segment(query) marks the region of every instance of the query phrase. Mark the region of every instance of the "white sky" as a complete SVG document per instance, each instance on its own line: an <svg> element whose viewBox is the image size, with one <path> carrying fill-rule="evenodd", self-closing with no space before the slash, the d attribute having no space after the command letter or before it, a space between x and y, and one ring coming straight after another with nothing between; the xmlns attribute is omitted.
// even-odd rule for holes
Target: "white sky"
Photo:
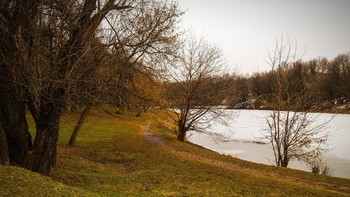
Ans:
<svg viewBox="0 0 350 197"><path fill-rule="evenodd" d="M319 57L326 57L330 59L341 53L346 53L350 52L350 0L215 0L178 0L181 9L186 11L182 21L183 27L188 28L197 35L205 37L207 40L216 44L222 48L229 62L232 69L236 68L239 73L250 73L258 71L265 71L271 69L263 59L267 59L267 49L273 50L277 39L279 40L282 34L288 36L292 41L296 40L298 44L299 53L305 53L302 60L308 60Z"/></svg>

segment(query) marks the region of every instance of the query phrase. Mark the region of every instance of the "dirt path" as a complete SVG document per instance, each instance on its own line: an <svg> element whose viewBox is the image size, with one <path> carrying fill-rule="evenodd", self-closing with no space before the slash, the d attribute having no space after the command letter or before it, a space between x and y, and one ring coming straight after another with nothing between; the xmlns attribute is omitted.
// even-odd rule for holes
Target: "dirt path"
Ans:
<svg viewBox="0 0 350 197"><path fill-rule="evenodd" d="M270 179L277 179L292 182L296 184L304 186L306 182L310 186L316 187L338 191L341 191L346 193L350 193L350 188L345 186L341 187L341 189L339 185L331 184L323 182L312 182L308 180L302 180L296 177L287 176L272 172L269 172L257 169L244 167L233 163L205 157L187 152L182 151L170 146L165 143L165 139L163 137L154 135L150 127L152 121L148 121L146 125L141 125L142 129L142 136L143 140L149 143L167 151L170 153L189 160L200 162L204 164L213 166L225 169L230 171L237 172L237 171L242 173L247 174L254 176L263 176Z"/></svg>
<svg viewBox="0 0 350 197"><path fill-rule="evenodd" d="M166 144L164 139L160 136L158 136L154 135L150 129L151 122L150 122L145 126L143 126L143 134L142 138L147 142L165 150L169 151L171 153L186 159L198 161L205 164L214 166L222 168L233 171L239 171L245 173L251 174L255 174L257 173L261 174L262 173L254 169L254 173L251 168L249 173L247 170L247 168L237 165L233 163L223 161L205 157L195 154L178 150ZM273 177L273 174L269 174L265 176Z"/></svg>

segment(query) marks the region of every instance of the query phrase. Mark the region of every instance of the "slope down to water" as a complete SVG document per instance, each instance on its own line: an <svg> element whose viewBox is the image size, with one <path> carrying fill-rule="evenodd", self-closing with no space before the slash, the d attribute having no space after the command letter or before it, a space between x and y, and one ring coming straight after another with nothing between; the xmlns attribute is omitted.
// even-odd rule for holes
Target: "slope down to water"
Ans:
<svg viewBox="0 0 350 197"><path fill-rule="evenodd" d="M46 177L15 167L0 167L0 195L5 196L152 196L348 196L350 192L350 180L323 176L297 170L286 169L249 162L228 156L224 156L189 143L182 143L175 140L174 128L165 112L155 112L143 114L141 118L136 118L133 113L120 115L107 114L103 110L95 109L90 114L80 132L75 146L71 147L65 145L69 140L70 134L80 114L65 114L62 118L58 149L57 166L51 171L51 177ZM31 131L35 130L33 122L29 119Z"/></svg>

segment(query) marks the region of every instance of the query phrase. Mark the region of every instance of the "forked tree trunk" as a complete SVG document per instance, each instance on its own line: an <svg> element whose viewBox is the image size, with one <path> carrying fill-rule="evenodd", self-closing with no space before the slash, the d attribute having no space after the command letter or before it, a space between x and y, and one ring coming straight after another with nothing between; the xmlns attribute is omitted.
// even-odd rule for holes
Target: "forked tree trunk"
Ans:
<svg viewBox="0 0 350 197"><path fill-rule="evenodd" d="M36 125L36 137L34 143L34 147L32 151L28 154L25 163L25 167L30 170L36 172L43 174L48 176L52 167L55 165L56 159L56 149L58 137L59 127L61 112L60 108L52 103L47 106L40 109L40 114L34 117Z"/></svg>
<svg viewBox="0 0 350 197"><path fill-rule="evenodd" d="M15 72L14 66L6 65L0 65L0 107L1 111L0 116L0 121L2 125L3 130L6 136L7 145L8 149L8 155L9 159L12 164L22 166L24 163L25 157L28 151L32 148L31 135L30 135L25 115L25 105L22 96L23 96L22 89L16 82Z"/></svg>
<svg viewBox="0 0 350 197"><path fill-rule="evenodd" d="M83 124L83 123L85 120L92 107L92 106L93 105L90 104L86 105L83 111L80 116L78 121L71 136L68 144L70 145L74 145L77 137L78 133L80 130Z"/></svg>
<svg viewBox="0 0 350 197"><path fill-rule="evenodd" d="M6 1L2 1L0 8L1 12L1 20L0 37L1 41L0 48L1 53L0 62L0 107L2 112L0 115L0 121L2 124L3 130L6 136L8 150L8 154L11 164L23 166L27 152L31 149L32 145L31 139L25 115L25 93L21 84L25 83L23 80L24 69L21 60L28 58L30 53L33 42L32 37L34 35L32 30L35 18L38 12L37 8L40 1L36 0L29 0L25 1Z"/></svg>

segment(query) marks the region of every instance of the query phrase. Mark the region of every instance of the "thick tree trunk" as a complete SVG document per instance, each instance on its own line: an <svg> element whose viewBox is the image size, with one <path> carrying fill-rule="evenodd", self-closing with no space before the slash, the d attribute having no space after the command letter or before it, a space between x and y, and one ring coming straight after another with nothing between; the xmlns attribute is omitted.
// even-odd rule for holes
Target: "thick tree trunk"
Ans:
<svg viewBox="0 0 350 197"><path fill-rule="evenodd" d="M16 83L16 74L13 66L7 65L0 65L0 106L1 110L0 117L0 121L2 124L3 129L6 135L7 144L9 153L9 159L12 164L22 166L24 163L25 157L27 153L32 147L31 137L26 120L25 113L25 107L22 88Z"/></svg>
<svg viewBox="0 0 350 197"><path fill-rule="evenodd" d="M8 152L7 141L5 132L2 126L1 121L0 122L0 165L8 165L10 164ZM0 108L0 112L1 114L1 110Z"/></svg>
<svg viewBox="0 0 350 197"><path fill-rule="evenodd" d="M78 121L71 136L68 144L70 145L74 145L77 137L78 133L80 130L83 124L83 123L85 120L92 107L92 105L88 104L90 105L86 105L83 111L80 116Z"/></svg>
<svg viewBox="0 0 350 197"><path fill-rule="evenodd" d="M33 114L36 125L36 137L34 143L34 147L32 151L28 155L25 162L25 167L30 170L36 172L43 174L48 176L52 167L53 167L56 161L56 152L59 129L59 126L61 113L61 109L55 104L52 103L47 106L41 108L38 116Z"/></svg>
<svg viewBox="0 0 350 197"><path fill-rule="evenodd" d="M26 1L15 1L5 4L3 0L0 10L1 11L0 46L1 53L0 58L0 107L2 112L0 115L0 119L7 142L9 157L11 164L23 166L26 154L32 147L31 137L26 120L25 113L25 91L23 91L25 82L23 79L23 74L24 68L23 63L27 63L31 54L33 41L32 36L34 35L32 30L38 7L40 0L30 0Z"/></svg>

